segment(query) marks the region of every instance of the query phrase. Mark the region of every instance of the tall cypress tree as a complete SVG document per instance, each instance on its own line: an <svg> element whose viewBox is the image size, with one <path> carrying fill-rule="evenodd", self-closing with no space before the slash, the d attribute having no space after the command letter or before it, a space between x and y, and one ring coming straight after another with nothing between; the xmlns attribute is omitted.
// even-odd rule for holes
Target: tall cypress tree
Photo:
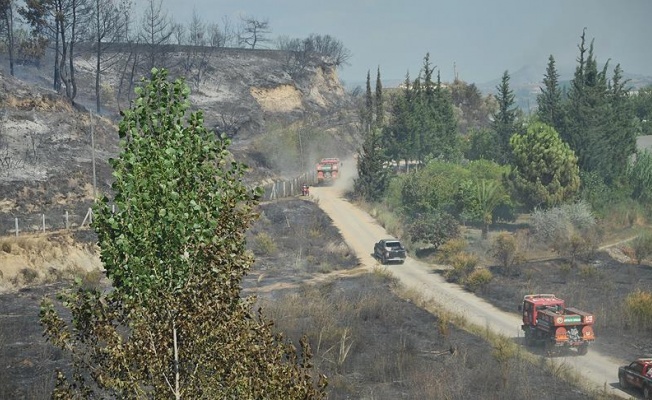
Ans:
<svg viewBox="0 0 652 400"><path fill-rule="evenodd" d="M361 115L362 128L363 132L367 132L371 130L373 119L373 100L371 88L370 77L370 71L367 72L366 82L365 103L362 110Z"/></svg>
<svg viewBox="0 0 652 400"><path fill-rule="evenodd" d="M440 72L438 70L437 79L434 92L436 116L437 120L437 140L438 146L437 151L434 156L448 160L456 160L460 155L459 140L456 120L450 91L443 87L441 80Z"/></svg>
<svg viewBox="0 0 652 400"><path fill-rule="evenodd" d="M517 132L516 126L517 112L515 104L515 97L509 85L510 76L508 71L505 70L500 83L496 88L497 92L496 98L499 106L498 110L494 115L494 120L492 127L495 132L498 143L498 147L500 156L498 162L502 164L508 164L511 152L509 143L511 136Z"/></svg>
<svg viewBox="0 0 652 400"><path fill-rule="evenodd" d="M585 46L586 40L584 30L579 47L580 51L578 63L569 94L568 109L562 137L567 141L578 157L578 163L581 170L596 173L607 184L615 183L622 177L630 155L635 151L635 131L632 121L632 115L626 100L626 91L619 65L616 69L612 83L608 82L607 76L608 62L601 70L597 68L593 40L587 50Z"/></svg>
<svg viewBox="0 0 652 400"><path fill-rule="evenodd" d="M619 63L614 70L611 82L609 86L608 100L611 111L608 126L605 131L606 136L605 140L611 150L605 155L609 158L609 171L611 174L607 180L613 182L618 181L624 177L628 167L630 156L636 153L636 142L637 130L634 122L635 116L626 86L628 81L623 79L623 73Z"/></svg>
<svg viewBox="0 0 652 400"><path fill-rule="evenodd" d="M378 201L383 197L388 181L387 170L383 167L386 160L382 147L382 138L379 129L372 129L365 134L362 146L358 152L357 166L358 176L354 182L354 192L356 196L372 201Z"/></svg>
<svg viewBox="0 0 652 400"><path fill-rule="evenodd" d="M538 107L537 114L541 122L553 127L558 131L562 131L563 116L562 93L559 84L559 75L556 69L554 56L550 55L546 71L543 80L543 87L540 87L541 93L537 95L537 101Z"/></svg>
<svg viewBox="0 0 652 400"><path fill-rule="evenodd" d="M387 125L383 129L383 138L386 150L386 157L397 162L403 160L407 162L411 154L411 150L413 146L411 141L412 139L410 128L410 110L412 99L412 88L409 73L407 73L405 79L403 92L395 98L390 107L390 118Z"/></svg>
<svg viewBox="0 0 652 400"><path fill-rule="evenodd" d="M377 73L375 91L375 102L374 106L375 110L375 126L380 129L384 124L384 108L383 91L381 79L380 69L378 66Z"/></svg>

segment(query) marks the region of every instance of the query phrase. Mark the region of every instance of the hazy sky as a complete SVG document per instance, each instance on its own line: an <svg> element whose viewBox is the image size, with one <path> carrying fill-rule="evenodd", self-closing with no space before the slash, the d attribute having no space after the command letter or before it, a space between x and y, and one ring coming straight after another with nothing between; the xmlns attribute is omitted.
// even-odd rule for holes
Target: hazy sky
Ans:
<svg viewBox="0 0 652 400"><path fill-rule="evenodd" d="M587 27L587 39L595 39L594 50L600 67L610 58L612 67L619 62L625 72L652 76L652 0L451 0L445 1L423 0L163 0L163 6L176 22L187 23L196 9L204 22L220 22L225 15L236 24L241 14L269 21L272 39L282 35L294 38L304 38L313 33L333 36L342 42L352 53L350 64L340 69L339 76L346 82L364 82L369 69L374 80L379 66L382 79L403 79L409 70L412 80L418 75L425 53L430 53L430 61L441 71L442 81L452 81L455 69L460 78L468 82L483 83L500 77L507 69L511 74L527 64L540 69L543 76L549 55L553 55L559 67L574 66L578 53L577 48L583 28Z"/></svg>

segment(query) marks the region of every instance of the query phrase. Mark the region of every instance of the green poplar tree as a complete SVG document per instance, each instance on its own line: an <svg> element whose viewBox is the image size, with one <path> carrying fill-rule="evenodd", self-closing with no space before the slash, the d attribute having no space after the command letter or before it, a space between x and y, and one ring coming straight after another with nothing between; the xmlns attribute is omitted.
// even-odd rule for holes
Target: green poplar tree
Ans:
<svg viewBox="0 0 652 400"><path fill-rule="evenodd" d="M72 374L58 373L53 399L111 398L238 399L297 399L324 397L324 382L316 384L311 373L310 349L305 339L301 341L302 355L280 335L273 332L272 322L253 309L255 298L241 296L241 282L254 260L246 250L245 233L256 216L258 190L251 191L242 182L245 166L234 161L228 149L229 141L205 129L202 111L189 113L188 88L181 80L168 82L166 70L152 69L150 80L143 80L132 109L126 111L119 127L122 149L118 158L111 161L115 179L113 185L115 213L108 198L101 199L95 207L94 228L98 235L101 259L113 290L86 289L80 286L61 294L62 305L70 311L72 318L69 322L49 299L42 304L41 319L47 338L71 357Z"/></svg>

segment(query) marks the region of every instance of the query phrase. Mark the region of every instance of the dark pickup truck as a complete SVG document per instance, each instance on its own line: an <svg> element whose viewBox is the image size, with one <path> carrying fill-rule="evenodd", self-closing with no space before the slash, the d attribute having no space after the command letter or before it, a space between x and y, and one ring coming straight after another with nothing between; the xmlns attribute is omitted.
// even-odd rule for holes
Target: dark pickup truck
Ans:
<svg viewBox="0 0 652 400"><path fill-rule="evenodd" d="M387 239L383 239L378 242L374 246L374 257L378 259L383 265L390 262L396 262L403 264L407 256L407 252L405 248L399 240L391 238Z"/></svg>
<svg viewBox="0 0 652 400"><path fill-rule="evenodd" d="M622 389L633 388L641 390L644 398L648 400L652 399L652 358L640 358L626 366L621 366L618 371L619 383Z"/></svg>

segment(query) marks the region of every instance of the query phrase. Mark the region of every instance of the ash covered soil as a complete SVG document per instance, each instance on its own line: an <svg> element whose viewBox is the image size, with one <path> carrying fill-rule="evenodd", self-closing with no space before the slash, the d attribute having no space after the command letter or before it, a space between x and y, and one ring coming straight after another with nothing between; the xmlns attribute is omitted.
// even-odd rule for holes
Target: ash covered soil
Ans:
<svg viewBox="0 0 652 400"><path fill-rule="evenodd" d="M261 205L261 217L249 232L249 246L256 255L256 262L244 283L245 294L256 294L266 314L275 320L277 328L296 343L302 334L308 335L314 354L314 363L318 370L329 377L328 399L360 398L390 399L403 398L489 398L588 399L597 396L564 381L545 368L547 361L543 356L534 364L513 358L503 359L499 350L482 339L452 325L448 318L436 316L419 307L418 299L407 300L398 294L402 290L391 276L381 271L366 273L356 270L357 259L349 250L329 218L313 202L302 199L290 199ZM50 296L67 285L63 283L26 287L19 291L0 295L0 359L5 361L0 383L0 398L25 399L47 399L54 382L54 369L67 365L62 353L45 342L38 321L39 303L43 296ZM86 240L93 240L92 235L86 235Z"/></svg>
<svg viewBox="0 0 652 400"><path fill-rule="evenodd" d="M532 262L519 266L515 274L504 275L497 266L491 268L494 278L485 288L475 293L500 309L518 314L517 308L525 294L542 293L552 293L565 300L565 304L594 314L596 321L594 327L596 338L589 351L595 350L625 362L639 357L652 356L652 337L640 329L628 317L624 304L628 295L639 290L648 292L652 291L652 267L648 265L638 265L623 254L619 245L608 250L599 251L590 262L584 262L575 267L569 267L568 263L560 259Z"/></svg>

